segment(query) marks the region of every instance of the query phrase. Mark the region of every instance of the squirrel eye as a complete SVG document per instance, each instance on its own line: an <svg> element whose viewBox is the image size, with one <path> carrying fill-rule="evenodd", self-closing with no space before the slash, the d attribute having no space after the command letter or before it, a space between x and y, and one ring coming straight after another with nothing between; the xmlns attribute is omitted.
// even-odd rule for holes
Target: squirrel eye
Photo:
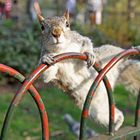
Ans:
<svg viewBox="0 0 140 140"><path fill-rule="evenodd" d="M41 25L41 30L44 31L45 29L44 25Z"/></svg>
<svg viewBox="0 0 140 140"><path fill-rule="evenodd" d="M68 22L66 20L66 27L69 27L70 26Z"/></svg>

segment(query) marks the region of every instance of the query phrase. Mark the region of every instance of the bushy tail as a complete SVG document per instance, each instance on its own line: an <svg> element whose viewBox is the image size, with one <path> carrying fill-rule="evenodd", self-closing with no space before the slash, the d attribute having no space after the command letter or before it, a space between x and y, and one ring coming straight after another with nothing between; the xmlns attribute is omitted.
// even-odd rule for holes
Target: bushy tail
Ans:
<svg viewBox="0 0 140 140"><path fill-rule="evenodd" d="M139 95L138 94L140 90L140 61L138 60L134 60L130 59L132 60L126 60L125 63L124 61L120 67L120 75L118 79L119 83L123 84L126 88L128 90L133 94L135 95Z"/></svg>

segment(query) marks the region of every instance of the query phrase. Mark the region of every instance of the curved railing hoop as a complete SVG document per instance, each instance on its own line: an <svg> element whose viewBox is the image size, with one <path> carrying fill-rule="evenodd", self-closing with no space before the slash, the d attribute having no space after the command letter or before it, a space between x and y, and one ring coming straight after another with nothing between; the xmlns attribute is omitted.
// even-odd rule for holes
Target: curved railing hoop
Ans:
<svg viewBox="0 0 140 140"><path fill-rule="evenodd" d="M9 125L9 120L10 120L12 115L11 115L14 110L15 106L19 105L18 104L17 101L20 102L22 98L23 95L18 94L18 93L22 87L24 87L24 84L26 85L27 82L28 84L29 79L35 77L36 77L37 80L37 77L40 77L36 75L36 73L39 74L41 74L41 70L43 73L43 70L48 69L46 68L50 67L44 64L43 64L39 66L38 69L35 70L30 76L30 77L25 80L23 85L17 92L12 101L10 105L7 113L5 118L4 125L2 129L1 136L1 140L3 140L3 139L6 134L7 128L8 123ZM55 62L58 62L62 60L63 59L73 58L74 57L78 59L79 58L85 60L87 59L86 55L82 55L78 53L77 54L69 53L68 54L60 55L57 56L53 59L56 59ZM43 120L45 124L41 124L43 125L41 126L45 128L43 129L42 130L44 134L42 139L45 140L49 140L49 135L48 130L49 132L48 124L48 120L47 116L45 114L44 116L43 114L42 122ZM31 84L32 86L31 81L30 83L27 90L31 87L32 88ZM18 75L15 76L15 77L20 79L17 80L21 80L18 76ZM43 111L40 112L44 112L45 111L46 114L45 107ZM4 71L6 72L10 74L10 72L8 71ZM17 97L21 97L20 99ZM38 102L39 103L41 100L38 101ZM21 92L23 93L22 89ZM42 108L44 105L43 103ZM70 54L69 56L67 55ZM45 119L43 119L44 117L45 118ZM48 126L45 126L46 125Z"/></svg>
<svg viewBox="0 0 140 140"><path fill-rule="evenodd" d="M78 139L82 140L83 138L84 131L82 131L85 125L84 126L85 122L84 120L88 117L88 112L91 101L93 96L92 97L92 92L96 92L94 91L98 88L97 87L103 79L109 70L122 58L126 56L133 55L135 55L140 54L140 53L139 49L134 48L126 51L124 51L115 56L100 72L98 76L96 78L92 85L85 101L85 102L81 117L81 122L84 122L83 125L80 126L80 138ZM17 92L17 93L13 101L14 106L18 106L22 98L25 93L30 87L35 80L47 69L51 66L50 64L50 66L44 65L46 64L41 64L24 82ZM87 56L84 54L72 52L70 53L66 53L55 56L54 59L55 60L53 64L52 65L54 64L61 61L61 60L70 59L76 59L87 60ZM83 115L86 110L87 114L86 116Z"/></svg>
<svg viewBox="0 0 140 140"><path fill-rule="evenodd" d="M42 140L48 140L49 138L49 132L48 123L48 119L45 108L44 104L37 90L31 85L31 86L29 90L29 91L37 106L40 114L42 129ZM0 64L0 72L6 73L18 80L18 81L22 83L25 79L25 77L17 71L10 67L3 64ZM10 104L9 108L6 114L5 118L1 132L0 140L4 140L7 132L7 130L11 116L12 116L14 105L13 106L13 101L15 97L14 97L11 103Z"/></svg>
<svg viewBox="0 0 140 140"><path fill-rule="evenodd" d="M59 62L63 60L70 59L78 59L85 60L86 62L87 58L87 55L79 53L71 52L70 53L66 53L60 54L56 56L54 56L54 62L50 65L42 64L35 70L34 71L25 81L19 90L18 89L16 100L14 100L14 103L16 107L20 102L21 101L23 96L27 89L29 89L29 88L32 82L33 83L41 74L42 73L51 66L54 65L54 64ZM23 93L21 94L18 93Z"/></svg>
<svg viewBox="0 0 140 140"><path fill-rule="evenodd" d="M39 77L41 73L45 71L46 69L50 67L51 66L44 65L46 64L41 64L26 80L22 86L19 90L17 95L20 95L17 97L16 98L14 102L15 105L19 105L18 104L22 98L22 97L26 91L35 80ZM54 59L55 60L53 64L52 65L62 60L67 59L72 59L70 58L76 59L87 60L87 56L84 54L72 52L70 53L66 53L55 56ZM106 86L107 88L109 85L110 88L107 89L110 90L110 94L112 92L108 79L107 78L105 80ZM95 63L96 70L99 72L101 69L97 63ZM112 118L111 117L111 114L110 117L112 119L109 120L112 122L113 122L112 120L114 119ZM110 112L112 113L111 110ZM112 130L111 128L110 130Z"/></svg>
<svg viewBox="0 0 140 140"><path fill-rule="evenodd" d="M128 56L133 55L139 55L140 53L140 48L134 48L126 50L125 50L122 52L118 54L109 61L99 74L94 81L89 91L84 104L83 110L81 116L80 134L79 140L83 140L84 135L82 134L84 134L85 120L88 116L89 108L94 95L93 92L94 94L96 90L100 83L103 79L104 77L115 64L121 59ZM85 114L86 111L86 116Z"/></svg>

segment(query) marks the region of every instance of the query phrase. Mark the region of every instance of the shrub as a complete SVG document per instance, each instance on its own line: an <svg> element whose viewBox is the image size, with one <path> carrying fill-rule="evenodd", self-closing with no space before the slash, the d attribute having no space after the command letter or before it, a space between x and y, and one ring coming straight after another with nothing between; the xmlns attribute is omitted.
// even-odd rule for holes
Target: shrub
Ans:
<svg viewBox="0 0 140 140"><path fill-rule="evenodd" d="M34 25L29 28L22 29L16 30L12 28L8 29L7 26L4 26L0 32L0 39L1 37L0 44L0 62L4 64L8 65L14 68L23 73L28 73L36 67L40 52L40 47L39 34L38 30L35 29L39 28L35 25Z"/></svg>

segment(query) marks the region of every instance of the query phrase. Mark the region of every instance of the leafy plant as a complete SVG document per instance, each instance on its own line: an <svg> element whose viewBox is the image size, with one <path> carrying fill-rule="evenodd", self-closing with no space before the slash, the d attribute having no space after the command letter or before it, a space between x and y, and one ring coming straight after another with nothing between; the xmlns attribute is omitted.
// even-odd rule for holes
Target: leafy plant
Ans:
<svg viewBox="0 0 140 140"><path fill-rule="evenodd" d="M33 26L29 28L23 29L21 29L16 31L11 29L3 28L2 29L0 32L0 38L1 36L0 45L0 62L4 64L8 65L18 70L23 73L26 73L31 72L32 69L36 67L39 57L40 51L40 47L39 34L39 30L36 30L36 25Z"/></svg>

